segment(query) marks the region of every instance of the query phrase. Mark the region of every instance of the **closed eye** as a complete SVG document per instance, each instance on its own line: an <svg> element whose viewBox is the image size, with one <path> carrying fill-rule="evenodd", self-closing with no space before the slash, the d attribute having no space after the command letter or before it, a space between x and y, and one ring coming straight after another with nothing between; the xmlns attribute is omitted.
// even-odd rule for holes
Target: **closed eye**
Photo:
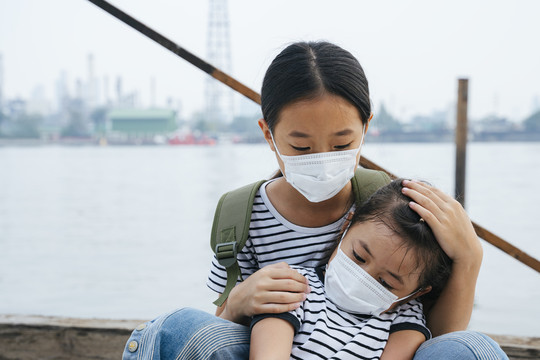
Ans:
<svg viewBox="0 0 540 360"><path fill-rule="evenodd" d="M291 145L291 147L297 151L309 151L310 149L310 147L298 147Z"/></svg>
<svg viewBox="0 0 540 360"><path fill-rule="evenodd" d="M343 145L338 145L334 146L335 149L340 150L346 149L349 148L352 143L353 142Z"/></svg>
<svg viewBox="0 0 540 360"><path fill-rule="evenodd" d="M364 262L365 264L365 260L361 257L353 250L353 255L357 261L358 259L358 261L363 264Z"/></svg>
<svg viewBox="0 0 540 360"><path fill-rule="evenodd" d="M381 278L379 278L379 282L386 288L389 290L393 290L394 288L383 279Z"/></svg>

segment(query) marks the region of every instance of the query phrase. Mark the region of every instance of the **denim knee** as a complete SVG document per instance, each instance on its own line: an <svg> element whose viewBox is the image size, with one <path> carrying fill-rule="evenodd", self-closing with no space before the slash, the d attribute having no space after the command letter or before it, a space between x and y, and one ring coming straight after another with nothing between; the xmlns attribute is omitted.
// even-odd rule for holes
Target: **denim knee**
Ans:
<svg viewBox="0 0 540 360"><path fill-rule="evenodd" d="M127 342L124 352L123 359L150 359L154 360L179 359L235 359L246 358L249 354L249 328L220 318L202 311L189 308L183 308L163 315L136 328Z"/></svg>
<svg viewBox="0 0 540 360"><path fill-rule="evenodd" d="M141 324L134 329L126 343L122 357L124 360L147 359L160 360L160 351L161 335L168 332L166 321L167 319L177 317L186 312L185 309L178 309L160 316L150 321Z"/></svg>
<svg viewBox="0 0 540 360"><path fill-rule="evenodd" d="M440 359L451 360L508 360L507 356L496 342L486 335L475 331L458 331L439 336L429 340L423 343L415 354L414 360Z"/></svg>

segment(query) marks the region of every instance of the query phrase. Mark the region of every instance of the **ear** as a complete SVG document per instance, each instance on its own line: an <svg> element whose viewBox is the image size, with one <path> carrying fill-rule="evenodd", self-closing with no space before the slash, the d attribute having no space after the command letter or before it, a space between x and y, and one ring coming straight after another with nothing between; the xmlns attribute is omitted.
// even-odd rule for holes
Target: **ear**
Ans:
<svg viewBox="0 0 540 360"><path fill-rule="evenodd" d="M424 295L428 293L432 290L432 286L430 285L427 286L423 288L415 294L408 300L406 301L409 301Z"/></svg>
<svg viewBox="0 0 540 360"><path fill-rule="evenodd" d="M369 127L369 125L373 117L373 113L371 113L369 119L368 117L367 121L365 125L364 132L364 140L365 138L365 134L366 134Z"/></svg>
<svg viewBox="0 0 540 360"><path fill-rule="evenodd" d="M267 123L266 122L265 120L261 118L261 119L258 120L258 124L262 131L265 139L269 145L272 151L276 152L275 151L274 145L272 139L272 135Z"/></svg>

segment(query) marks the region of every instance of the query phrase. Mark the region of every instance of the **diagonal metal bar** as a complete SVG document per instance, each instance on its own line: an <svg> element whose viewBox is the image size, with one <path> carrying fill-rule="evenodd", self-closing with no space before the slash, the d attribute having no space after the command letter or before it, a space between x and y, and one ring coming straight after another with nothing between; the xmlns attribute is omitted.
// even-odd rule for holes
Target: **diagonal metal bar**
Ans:
<svg viewBox="0 0 540 360"><path fill-rule="evenodd" d="M87 0L89 1L146 36L195 66L231 88L257 103L260 104L260 95L256 92L215 67L172 41L159 33L123 11L106 1L102 0Z"/></svg>
<svg viewBox="0 0 540 360"><path fill-rule="evenodd" d="M227 74L221 71L213 66L142 23L136 19L104 0L87 0L143 34L216 79L260 105L261 101L259 94ZM513 245L474 222L472 222L476 232L479 237L533 269L540 273L540 261L539 261ZM362 157L359 164L366 168L378 170L386 172L392 178L396 178L397 176L364 157Z"/></svg>

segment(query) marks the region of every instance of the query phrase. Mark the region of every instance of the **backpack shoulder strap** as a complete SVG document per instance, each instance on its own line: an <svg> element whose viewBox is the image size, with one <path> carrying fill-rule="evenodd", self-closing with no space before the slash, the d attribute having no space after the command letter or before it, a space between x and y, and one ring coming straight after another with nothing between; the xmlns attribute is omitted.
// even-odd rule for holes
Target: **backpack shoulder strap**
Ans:
<svg viewBox="0 0 540 360"><path fill-rule="evenodd" d="M211 247L215 254L218 261L227 271L227 283L223 292L213 304L220 306L224 303L232 289L236 284L240 275L240 271L237 260L237 254L242 250L248 237L254 198L259 188L267 180L262 180L224 194L219 201L215 212L211 234ZM392 179L384 172L358 167L352 180L353 191L357 202L363 202L379 188L389 183Z"/></svg>
<svg viewBox="0 0 540 360"><path fill-rule="evenodd" d="M391 179L388 174L382 171L374 170L358 167L355 172L355 174L351 181L356 202L359 203L366 201L373 193L381 187L391 182Z"/></svg>
<svg viewBox="0 0 540 360"><path fill-rule="evenodd" d="M224 194L220 199L217 206L214 217L211 234L211 247L214 252L219 263L227 269L227 281L225 289L219 298L213 303L220 307L227 298L231 290L235 286L240 275L240 270L236 259L237 255L243 248L248 237L254 198L258 190L265 180L261 180Z"/></svg>

